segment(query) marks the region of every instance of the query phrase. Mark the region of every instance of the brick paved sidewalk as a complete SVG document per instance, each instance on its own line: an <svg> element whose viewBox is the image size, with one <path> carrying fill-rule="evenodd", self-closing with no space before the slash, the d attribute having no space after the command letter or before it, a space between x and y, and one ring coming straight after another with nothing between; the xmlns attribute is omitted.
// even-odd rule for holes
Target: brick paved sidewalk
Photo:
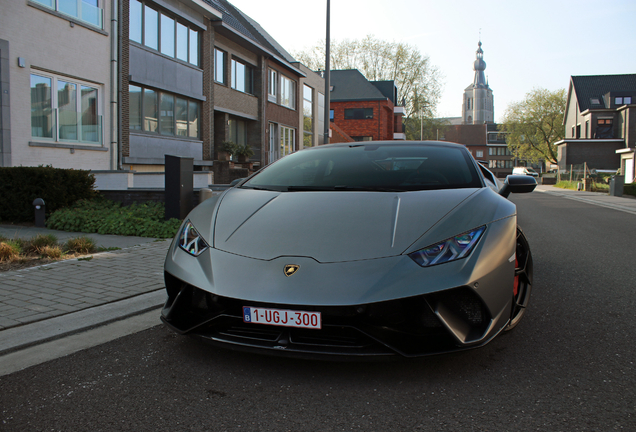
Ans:
<svg viewBox="0 0 636 432"><path fill-rule="evenodd" d="M124 299L164 288L163 273L163 263L171 240L162 240L117 251L93 254L90 260L71 259L41 266L0 273L0 330L18 326Z"/></svg>

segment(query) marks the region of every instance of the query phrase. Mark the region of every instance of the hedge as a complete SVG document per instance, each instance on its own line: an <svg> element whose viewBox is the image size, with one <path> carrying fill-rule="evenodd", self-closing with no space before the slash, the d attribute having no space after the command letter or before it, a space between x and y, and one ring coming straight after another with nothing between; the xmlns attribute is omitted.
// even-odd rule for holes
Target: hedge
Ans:
<svg viewBox="0 0 636 432"><path fill-rule="evenodd" d="M0 167L0 222L25 222L34 220L34 209L32 203L37 198L42 198L45 202L47 216L58 209L67 207L80 199L89 199L95 197L98 193L94 188L95 177L87 170L60 169L49 166L41 166L37 167Z"/></svg>

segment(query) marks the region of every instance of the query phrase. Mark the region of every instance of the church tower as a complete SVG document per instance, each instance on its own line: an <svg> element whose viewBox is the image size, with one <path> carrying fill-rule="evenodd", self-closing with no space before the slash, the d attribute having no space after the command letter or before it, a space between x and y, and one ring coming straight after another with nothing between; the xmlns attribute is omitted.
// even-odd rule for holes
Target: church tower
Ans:
<svg viewBox="0 0 636 432"><path fill-rule="evenodd" d="M473 83L465 89L462 108L462 124L481 124L494 122L494 107L492 91L489 86L484 72L486 68L486 64L483 58L482 42L479 41L473 68L475 72Z"/></svg>

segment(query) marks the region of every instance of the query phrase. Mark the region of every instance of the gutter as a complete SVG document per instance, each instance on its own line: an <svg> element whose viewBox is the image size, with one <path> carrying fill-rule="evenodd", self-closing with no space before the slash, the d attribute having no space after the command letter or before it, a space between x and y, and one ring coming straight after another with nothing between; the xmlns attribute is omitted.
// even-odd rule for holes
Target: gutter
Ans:
<svg viewBox="0 0 636 432"><path fill-rule="evenodd" d="M119 145L118 127L119 121L118 114L119 66L119 58L118 53L119 44L118 7L118 0L111 0L111 48L110 71L110 156L110 169L115 170L119 169L119 163L120 159L119 154L120 150Z"/></svg>

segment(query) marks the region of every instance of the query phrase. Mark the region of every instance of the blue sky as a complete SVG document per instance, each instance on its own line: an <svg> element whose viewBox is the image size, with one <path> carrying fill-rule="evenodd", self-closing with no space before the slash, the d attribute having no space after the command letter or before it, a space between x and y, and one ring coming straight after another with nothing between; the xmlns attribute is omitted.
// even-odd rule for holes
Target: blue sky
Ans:
<svg viewBox="0 0 636 432"><path fill-rule="evenodd" d="M559 89L568 87L570 75L620 74L636 72L636 0L576 1L551 0L522 1L477 0L432 1L414 0L331 0L331 40L356 39L369 35L385 40L410 43L427 55L443 76L443 91L437 112L438 116L460 116L463 91L473 80L472 66L480 33L489 82L494 94L496 120L500 120L510 102L520 101L533 88ZM325 38L325 24L326 0L229 0L233 4L258 22L289 52L307 49Z"/></svg>

